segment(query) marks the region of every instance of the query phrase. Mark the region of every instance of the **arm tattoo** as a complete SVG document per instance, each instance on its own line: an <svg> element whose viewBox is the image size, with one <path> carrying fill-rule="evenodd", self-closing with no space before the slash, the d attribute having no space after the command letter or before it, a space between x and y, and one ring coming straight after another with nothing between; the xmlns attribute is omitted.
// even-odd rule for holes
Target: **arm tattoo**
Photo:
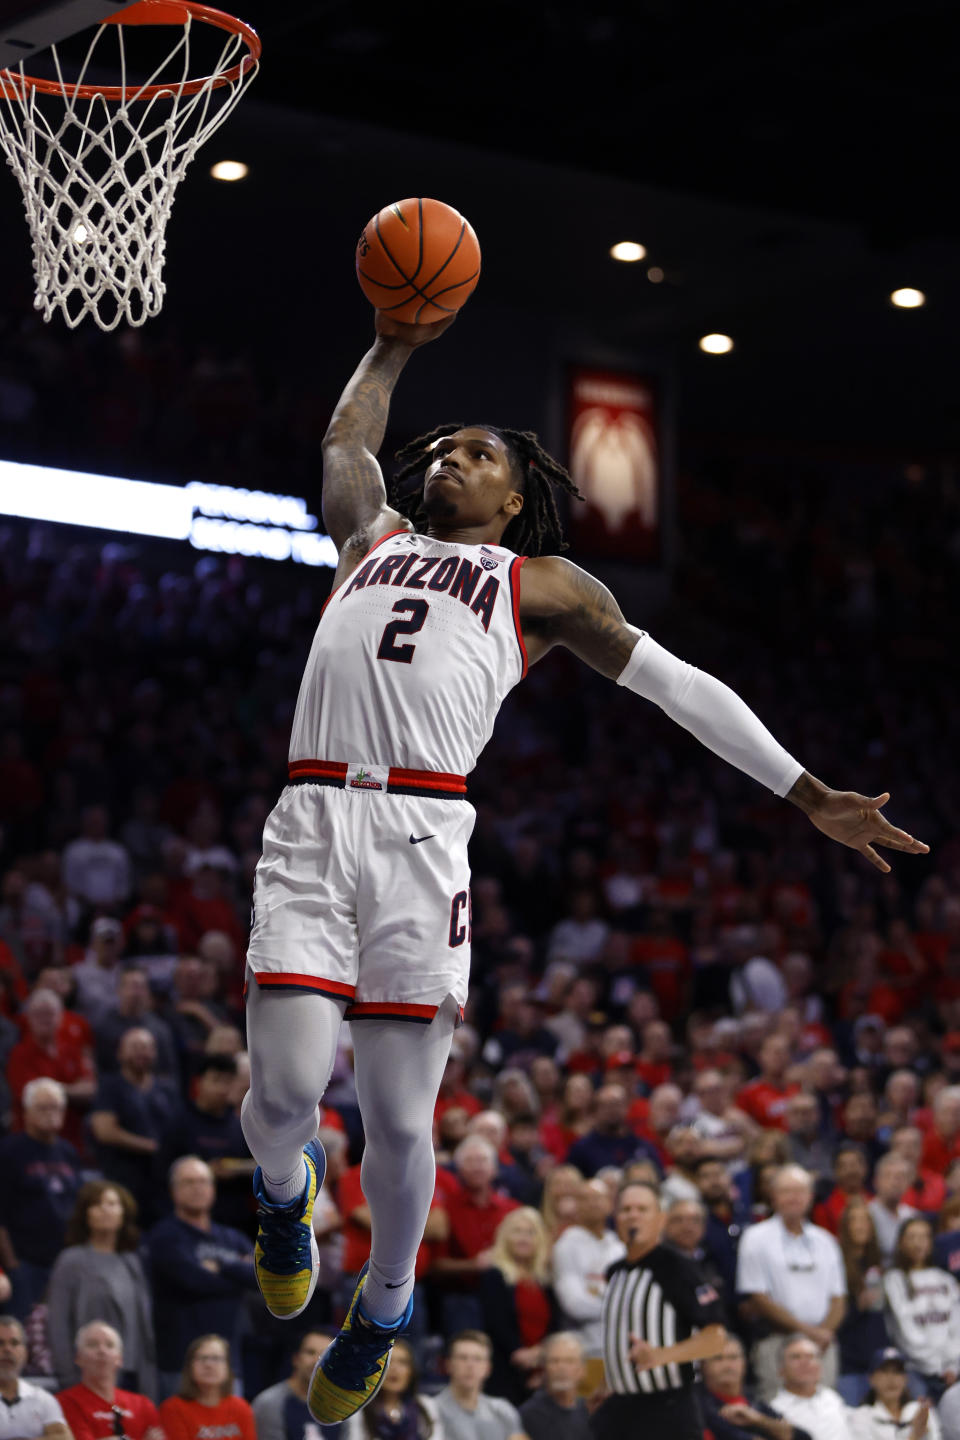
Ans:
<svg viewBox="0 0 960 1440"><path fill-rule="evenodd" d="M579 567L570 565L566 568L565 607L554 623L556 638L592 667L611 679L617 678L623 670L637 642L637 636L628 626L616 600L605 586Z"/></svg>
<svg viewBox="0 0 960 1440"><path fill-rule="evenodd" d="M386 503L386 492L381 471L375 457L383 442L393 389L411 350L396 342L380 338L365 356L342 394L324 438L323 517L328 530L338 545L371 520Z"/></svg>

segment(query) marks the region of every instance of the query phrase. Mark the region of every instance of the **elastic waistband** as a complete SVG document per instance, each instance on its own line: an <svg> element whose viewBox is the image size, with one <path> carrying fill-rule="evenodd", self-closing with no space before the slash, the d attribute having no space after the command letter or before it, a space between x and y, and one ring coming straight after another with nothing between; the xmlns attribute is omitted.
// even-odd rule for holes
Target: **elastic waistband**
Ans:
<svg viewBox="0 0 960 1440"><path fill-rule="evenodd" d="M288 763L289 784L316 784L369 793L388 793L414 796L464 800L468 797L465 776L441 772L412 770L402 768L308 759Z"/></svg>

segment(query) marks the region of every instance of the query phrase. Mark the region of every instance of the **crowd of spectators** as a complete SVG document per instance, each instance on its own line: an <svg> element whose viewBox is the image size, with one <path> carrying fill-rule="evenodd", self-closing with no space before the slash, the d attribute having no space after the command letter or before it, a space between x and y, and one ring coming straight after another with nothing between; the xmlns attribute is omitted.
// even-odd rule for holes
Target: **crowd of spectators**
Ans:
<svg viewBox="0 0 960 1440"><path fill-rule="evenodd" d="M626 1175L661 1186L667 1240L699 1262L725 1305L730 1351L703 1368L712 1439L841 1440L883 1405L912 1440L959 1434L953 1388L960 1371L960 788L951 748L956 665L947 596L960 551L960 498L946 473L866 471L694 463L680 484L681 552L673 600L651 626L660 641L732 684L811 771L833 785L893 794L891 819L932 844L930 858L892 857L888 876L820 837L802 816L711 756L657 712L558 655L539 665L509 701L474 778L472 994L436 1106L437 1193L418 1261L418 1318L378 1411L386 1434L471 1433L464 1414L535 1434L534 1396L554 1435L583 1418L570 1398L597 1354L605 1268L623 1252L610 1220L614 1191ZM130 1440L158 1428L187 1440L201 1410L228 1434L301 1440L307 1375L369 1249L369 1217L360 1182L361 1132L346 1028L321 1117L331 1177L317 1212L322 1284L301 1320L280 1326L265 1313L252 1273L251 1163L237 1120L247 1081L242 994L249 900L264 820L284 781L290 720L327 575L207 556L189 564L165 545L94 543L86 532L0 521L0 1308L20 1322L0 1331L0 1388L5 1344L33 1382L148 1398ZM20 455L45 459L42 374L56 382L57 346L36 332L26 379L0 375L8 421L20 402ZM129 409L113 396L87 446L94 464ZM454 1337L445 1399L434 1412L415 1386L440 1384L439 1354ZM141 364L154 386L163 357L132 336L128 386ZM189 409L179 383L169 404Z"/></svg>

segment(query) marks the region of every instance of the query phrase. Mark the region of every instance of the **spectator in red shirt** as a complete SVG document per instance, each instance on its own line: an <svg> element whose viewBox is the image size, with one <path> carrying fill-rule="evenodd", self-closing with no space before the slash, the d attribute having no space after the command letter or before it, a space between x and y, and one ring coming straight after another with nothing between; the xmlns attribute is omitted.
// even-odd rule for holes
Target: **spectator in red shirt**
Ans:
<svg viewBox="0 0 960 1440"><path fill-rule="evenodd" d="M67 1038L61 1029L64 1005L52 990L35 989L28 998L24 1008L28 1034L11 1051L7 1069L7 1078L14 1104L14 1129L22 1128L23 1120L20 1099L28 1081L42 1076L58 1080L64 1088L68 1107L62 1136L79 1150L83 1149L82 1121L84 1112L97 1089L94 1063L89 1051Z"/></svg>
<svg viewBox="0 0 960 1440"><path fill-rule="evenodd" d="M637 1075L644 1085L648 1094L671 1079L672 1070L671 1057L673 1045L672 1035L669 1027L663 1020L655 1019L646 1024L642 1033L642 1043L635 1067Z"/></svg>
<svg viewBox="0 0 960 1440"><path fill-rule="evenodd" d="M947 1196L947 1188L942 1175L921 1165L924 1138L922 1133L916 1126L904 1126L894 1131L890 1140L890 1153L901 1155L909 1164L912 1178L911 1184L903 1198L905 1203L924 1213L932 1213L940 1210Z"/></svg>
<svg viewBox="0 0 960 1440"><path fill-rule="evenodd" d="M245 1400L233 1393L234 1379L227 1340L220 1336L209 1334L192 1341L186 1353L179 1394L166 1399L160 1408L160 1419L167 1440L256 1440L257 1432L251 1407Z"/></svg>
<svg viewBox="0 0 960 1440"><path fill-rule="evenodd" d="M497 1228L506 1214L518 1207L517 1202L497 1192L492 1186L499 1166L495 1148L479 1135L469 1135L455 1151L454 1162L459 1184L458 1190L446 1198L446 1210L449 1228L447 1240L439 1249L433 1267L435 1275L444 1282L447 1290L444 1300L444 1331L449 1334L464 1329L482 1329L482 1314L476 1292L480 1274L490 1265L490 1252Z"/></svg>
<svg viewBox="0 0 960 1440"><path fill-rule="evenodd" d="M470 1116L477 1114L483 1109L482 1102L465 1087L466 1066L463 1059L459 1056L454 1047L449 1055L441 1082L434 1114L435 1122L439 1122L447 1110L454 1107L464 1110Z"/></svg>
<svg viewBox="0 0 960 1440"><path fill-rule="evenodd" d="M144 1395L117 1388L117 1380L123 1367L123 1351L121 1337L113 1327L101 1321L92 1321L80 1328L76 1337L76 1359L81 1378L79 1383L59 1393L57 1397L75 1440L110 1440L120 1432L128 1440L165 1440L158 1413L152 1401Z"/></svg>
<svg viewBox="0 0 960 1440"><path fill-rule="evenodd" d="M172 907L172 917L180 938L182 949L189 952L196 950L203 935L209 931L223 931L231 938L239 953L245 949L246 937L235 906L228 893L227 872L213 864L217 852L201 852L185 865L185 871L191 879L190 888L176 900Z"/></svg>
<svg viewBox="0 0 960 1440"><path fill-rule="evenodd" d="M646 1116L640 1121L636 1107L642 1102L637 1101L629 1114L632 1121L636 1115L635 1132L652 1148L654 1158L662 1170L666 1168L669 1159L666 1148L666 1140L669 1133L679 1121L683 1094L679 1087L671 1082L657 1087L648 1099Z"/></svg>
<svg viewBox="0 0 960 1440"><path fill-rule="evenodd" d="M556 1119L541 1121L541 1138L546 1149L560 1162L565 1160L571 1146L583 1135L591 1130L594 1122L595 1094L593 1083L586 1073L575 1073L568 1076L564 1084L559 1115Z"/></svg>
<svg viewBox="0 0 960 1440"><path fill-rule="evenodd" d="M861 1146L854 1142L846 1142L839 1147L835 1155L833 1172L834 1188L824 1201L814 1208L812 1219L814 1223L838 1235L841 1215L852 1198L859 1198L867 1202L871 1197L871 1192L865 1187L869 1171L867 1159Z"/></svg>
<svg viewBox="0 0 960 1440"><path fill-rule="evenodd" d="M786 1130L786 1108L789 1097L801 1089L798 1083L785 1081L791 1058L788 1043L783 1036L774 1033L764 1040L759 1052L760 1076L742 1088L737 1095L737 1106L763 1128L775 1127Z"/></svg>
<svg viewBox="0 0 960 1440"><path fill-rule="evenodd" d="M673 1020L682 1015L687 996L690 972L689 951L675 933L669 911L664 907L657 907L651 911L645 934L636 937L631 947L631 958L634 964L646 966L650 985L659 1002L662 1015L668 1020Z"/></svg>
<svg viewBox="0 0 960 1440"><path fill-rule="evenodd" d="M960 1155L960 1086L949 1086L939 1091L933 1103L933 1124L925 1139L922 1155L923 1167L944 1174L951 1161Z"/></svg>

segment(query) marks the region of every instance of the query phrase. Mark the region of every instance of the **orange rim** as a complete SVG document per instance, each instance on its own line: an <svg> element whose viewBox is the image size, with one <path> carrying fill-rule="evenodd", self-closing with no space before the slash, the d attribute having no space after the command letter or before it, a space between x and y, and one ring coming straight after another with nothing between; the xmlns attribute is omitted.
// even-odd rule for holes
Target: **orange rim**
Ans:
<svg viewBox="0 0 960 1440"><path fill-rule="evenodd" d="M217 77L203 77L180 84L156 84L140 88L135 86L66 85L56 81L16 74L7 69L0 70L0 90L9 97L22 98L25 89L33 89L47 94L85 98L101 97L111 102L123 102L135 96L137 100L147 101L163 94L194 95L208 87L219 88L236 82L258 63L263 46L254 28L234 16L193 0L139 0L138 4L108 18L102 23L112 25L185 25L191 17L226 32L241 36L249 50L244 59Z"/></svg>

